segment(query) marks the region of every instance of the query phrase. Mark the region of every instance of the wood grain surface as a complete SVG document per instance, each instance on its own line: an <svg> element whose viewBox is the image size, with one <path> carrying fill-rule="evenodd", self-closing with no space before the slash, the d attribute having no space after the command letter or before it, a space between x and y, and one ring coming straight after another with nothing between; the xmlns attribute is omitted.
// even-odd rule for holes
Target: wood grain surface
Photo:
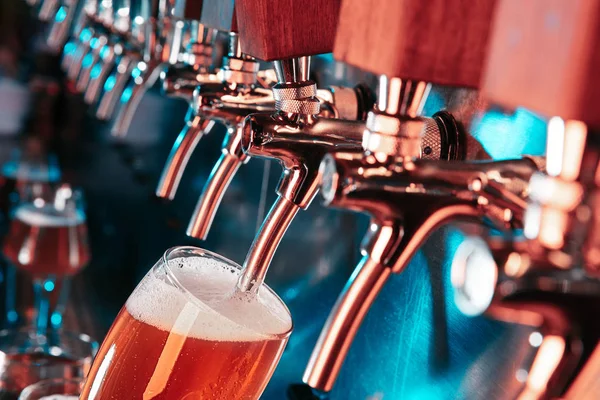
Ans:
<svg viewBox="0 0 600 400"><path fill-rule="evenodd" d="M596 128L600 128L600 0L529 0L525 1L509 0L499 0L498 7L491 37L489 56L482 86L483 94L493 102L510 107L524 106L548 117L556 115L564 118L581 120Z"/></svg>
<svg viewBox="0 0 600 400"><path fill-rule="evenodd" d="M291 58L301 56L332 52L341 0L236 0L237 21L239 29L242 52L266 61Z"/></svg>
<svg viewBox="0 0 600 400"><path fill-rule="evenodd" d="M373 73L402 78L423 80L435 83L453 86L478 87L486 54L490 25L496 0L343 0L334 54L337 59Z"/></svg>

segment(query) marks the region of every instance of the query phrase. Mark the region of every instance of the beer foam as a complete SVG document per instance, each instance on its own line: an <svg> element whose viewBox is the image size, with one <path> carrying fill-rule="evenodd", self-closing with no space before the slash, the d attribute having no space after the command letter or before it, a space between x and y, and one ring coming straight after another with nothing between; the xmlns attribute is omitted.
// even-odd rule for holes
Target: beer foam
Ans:
<svg viewBox="0 0 600 400"><path fill-rule="evenodd" d="M16 208L14 217L28 225L47 227L56 227L75 226L85 222L85 216L80 210L67 210L61 211L48 204L38 207L32 204L23 204Z"/></svg>
<svg viewBox="0 0 600 400"><path fill-rule="evenodd" d="M163 270L152 270L139 285L127 301L126 308L133 317L140 321L164 330L199 339L219 341L255 341L273 338L288 332L292 326L291 318L285 305L271 292L262 287L257 296L234 295L234 289L241 272L216 259L200 257L178 258L169 261L170 270L184 290L171 280L169 275Z"/></svg>

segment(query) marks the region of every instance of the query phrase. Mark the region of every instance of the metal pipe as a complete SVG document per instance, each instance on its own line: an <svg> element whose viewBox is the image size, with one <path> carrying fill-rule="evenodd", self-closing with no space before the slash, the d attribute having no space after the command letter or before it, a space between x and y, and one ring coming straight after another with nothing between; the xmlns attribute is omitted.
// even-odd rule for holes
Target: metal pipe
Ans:
<svg viewBox="0 0 600 400"><path fill-rule="evenodd" d="M237 285L239 291L244 292L256 293L264 281L267 272L275 252L283 236L300 208L292 202L281 196L279 196L269 212L259 231L256 236L244 263L244 268Z"/></svg>
<svg viewBox="0 0 600 400"><path fill-rule="evenodd" d="M156 196L172 200L175 196L182 176L188 163L190 157L202 137L214 127L215 122L204 118L195 114L194 110L190 107L186 120L186 124L180 133L172 148L164 168L156 190Z"/></svg>

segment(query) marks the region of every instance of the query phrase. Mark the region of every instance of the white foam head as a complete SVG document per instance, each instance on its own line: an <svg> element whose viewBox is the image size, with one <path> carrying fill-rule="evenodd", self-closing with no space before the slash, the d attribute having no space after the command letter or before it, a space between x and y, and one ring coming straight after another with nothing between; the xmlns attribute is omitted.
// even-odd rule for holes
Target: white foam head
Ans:
<svg viewBox="0 0 600 400"><path fill-rule="evenodd" d="M176 258L169 261L170 270L179 283L174 283L163 269L154 269L146 276L127 301L126 308L134 318L160 329L199 339L219 341L255 341L268 339L290 332L292 325L291 318L287 309L278 297L265 288L260 289L259 295L251 298L232 295L241 271L215 259L200 257Z"/></svg>
<svg viewBox="0 0 600 400"><path fill-rule="evenodd" d="M32 204L21 204L15 211L15 218L31 226L54 227L76 226L85 222L85 216L82 211L69 209L65 210L58 210L50 204L45 204L40 207L38 207Z"/></svg>

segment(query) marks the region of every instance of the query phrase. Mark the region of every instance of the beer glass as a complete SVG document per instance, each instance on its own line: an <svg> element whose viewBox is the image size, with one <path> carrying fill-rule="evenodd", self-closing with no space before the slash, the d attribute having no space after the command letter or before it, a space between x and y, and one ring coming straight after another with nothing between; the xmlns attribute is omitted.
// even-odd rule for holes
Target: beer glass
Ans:
<svg viewBox="0 0 600 400"><path fill-rule="evenodd" d="M18 330L0 330L0 399L17 399L21 391L26 387L41 380L57 378L82 378L86 376L91 366L93 358L99 347L97 343L87 335L67 332L52 332L42 335L29 329L22 329Z"/></svg>
<svg viewBox="0 0 600 400"><path fill-rule="evenodd" d="M78 400L83 384L83 379L50 379L48 380L44 380L29 386L23 390L18 400Z"/></svg>
<svg viewBox="0 0 600 400"><path fill-rule="evenodd" d="M120 399L186 400L199 399L259 399L280 358L292 329L291 317L285 304L270 288L263 284L257 294L240 293L235 289L241 271L238 265L216 254L195 247L178 247L167 251L132 293L111 327L87 378L81 399L97 400Z"/></svg>
<svg viewBox="0 0 600 400"><path fill-rule="evenodd" d="M86 217L78 193L66 185L62 185L54 192L51 200L37 197L31 201L19 204L13 211L9 231L4 244L3 250L5 258L15 266L29 274L33 280L34 290L35 326L41 334L46 332L49 320L55 328L60 327L68 293L69 277L78 272L89 262L90 254L87 239ZM55 288L61 283L61 291L57 296ZM55 305L54 310L50 310L51 299Z"/></svg>

